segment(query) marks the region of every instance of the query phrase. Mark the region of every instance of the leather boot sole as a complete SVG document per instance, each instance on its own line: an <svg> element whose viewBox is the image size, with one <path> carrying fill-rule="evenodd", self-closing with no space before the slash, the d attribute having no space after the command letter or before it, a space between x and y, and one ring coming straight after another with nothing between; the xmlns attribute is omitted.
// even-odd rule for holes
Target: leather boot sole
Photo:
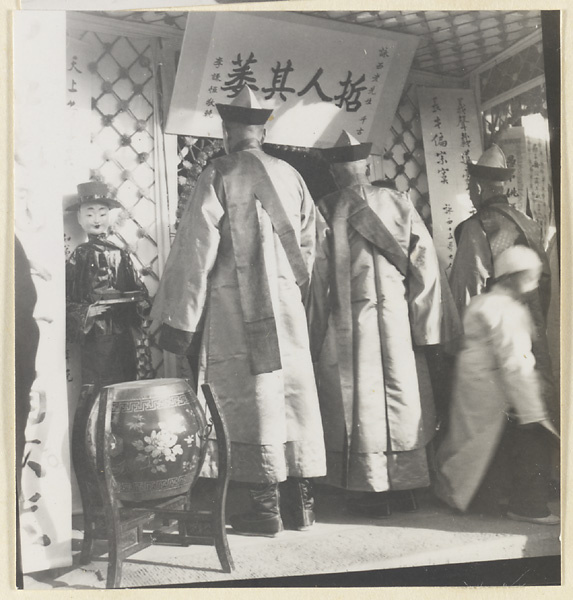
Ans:
<svg viewBox="0 0 573 600"><path fill-rule="evenodd" d="M250 536L275 537L284 530L282 520L278 517L263 518L257 515L248 515L235 515L230 517L230 523L233 529L233 532L242 535Z"/></svg>

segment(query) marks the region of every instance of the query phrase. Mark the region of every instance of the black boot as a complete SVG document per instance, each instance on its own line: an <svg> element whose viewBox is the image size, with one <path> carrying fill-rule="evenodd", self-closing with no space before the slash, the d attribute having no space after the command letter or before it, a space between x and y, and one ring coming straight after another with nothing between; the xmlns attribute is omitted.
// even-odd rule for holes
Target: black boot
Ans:
<svg viewBox="0 0 573 600"><path fill-rule="evenodd" d="M230 522L235 532L244 535L272 537L284 530L280 514L279 503L279 486L276 482L275 484L261 484L250 487L249 492L251 499L252 511L246 513L230 516Z"/></svg>
<svg viewBox="0 0 573 600"><path fill-rule="evenodd" d="M289 478L283 484L283 500L281 508L285 525L289 529L294 529L300 531L304 531L310 529L315 522L313 489L312 480L305 478Z"/></svg>
<svg viewBox="0 0 573 600"><path fill-rule="evenodd" d="M364 517L377 519L391 517L391 510L390 501L388 492L364 492L361 496L348 498L346 505L347 512L354 515Z"/></svg>
<svg viewBox="0 0 573 600"><path fill-rule="evenodd" d="M393 509L403 512L414 512L418 510L418 503L414 490L398 490L390 492L391 505Z"/></svg>

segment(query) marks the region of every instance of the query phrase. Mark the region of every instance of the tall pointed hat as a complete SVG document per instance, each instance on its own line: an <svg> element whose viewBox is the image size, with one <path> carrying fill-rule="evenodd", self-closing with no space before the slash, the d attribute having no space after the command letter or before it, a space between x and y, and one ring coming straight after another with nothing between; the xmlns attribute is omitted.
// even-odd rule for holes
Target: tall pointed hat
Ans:
<svg viewBox="0 0 573 600"><path fill-rule="evenodd" d="M323 155L328 162L333 163L350 162L362 160L368 157L370 153L372 144L370 143L362 143L355 138L344 129L333 147L322 149Z"/></svg>
<svg viewBox="0 0 573 600"><path fill-rule="evenodd" d="M249 86L245 85L230 104L225 104L217 103L216 107L223 121L228 121L250 125L262 125L267 121L272 112L272 109L266 109L262 108L256 96Z"/></svg>
<svg viewBox="0 0 573 600"><path fill-rule="evenodd" d="M492 144L481 156L476 163L468 162L468 170L469 174L479 179L495 181L505 181L511 179L514 173L514 168L508 168L505 155L500 147L496 144Z"/></svg>

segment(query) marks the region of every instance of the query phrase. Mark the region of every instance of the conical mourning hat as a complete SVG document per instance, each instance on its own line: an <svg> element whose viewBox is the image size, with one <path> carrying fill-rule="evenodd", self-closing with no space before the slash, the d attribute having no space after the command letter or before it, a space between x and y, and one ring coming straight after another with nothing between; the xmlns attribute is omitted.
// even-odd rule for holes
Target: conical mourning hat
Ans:
<svg viewBox="0 0 573 600"><path fill-rule="evenodd" d="M359 161L368 157L370 153L372 144L370 143L362 143L344 129L334 146L330 148L326 148L322 150L323 154L327 161L334 163Z"/></svg>
<svg viewBox="0 0 573 600"><path fill-rule="evenodd" d="M249 86L245 85L230 104L217 103L216 106L223 121L240 123L250 125L260 125L266 123L273 110L262 108L258 99L255 94Z"/></svg>
<svg viewBox="0 0 573 600"><path fill-rule="evenodd" d="M498 181L505 181L511 179L514 173L514 169L507 167L507 163L505 155L500 147L496 144L492 144L481 156L476 163L468 162L468 170L469 174L479 179Z"/></svg>

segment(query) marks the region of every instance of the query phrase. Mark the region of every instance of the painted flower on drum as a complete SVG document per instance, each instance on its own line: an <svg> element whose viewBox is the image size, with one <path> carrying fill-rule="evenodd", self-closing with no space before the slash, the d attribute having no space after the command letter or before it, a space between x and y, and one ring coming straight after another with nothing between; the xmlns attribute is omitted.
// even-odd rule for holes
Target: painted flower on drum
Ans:
<svg viewBox="0 0 573 600"><path fill-rule="evenodd" d="M159 422L159 430L154 430L148 435L143 437L143 440L137 440L131 443L139 451L136 460L145 464L141 468L150 468L152 473L162 472L166 472L166 462L176 462L177 456L183 454L183 450L180 444L177 443L178 439L177 433L165 423Z"/></svg>

